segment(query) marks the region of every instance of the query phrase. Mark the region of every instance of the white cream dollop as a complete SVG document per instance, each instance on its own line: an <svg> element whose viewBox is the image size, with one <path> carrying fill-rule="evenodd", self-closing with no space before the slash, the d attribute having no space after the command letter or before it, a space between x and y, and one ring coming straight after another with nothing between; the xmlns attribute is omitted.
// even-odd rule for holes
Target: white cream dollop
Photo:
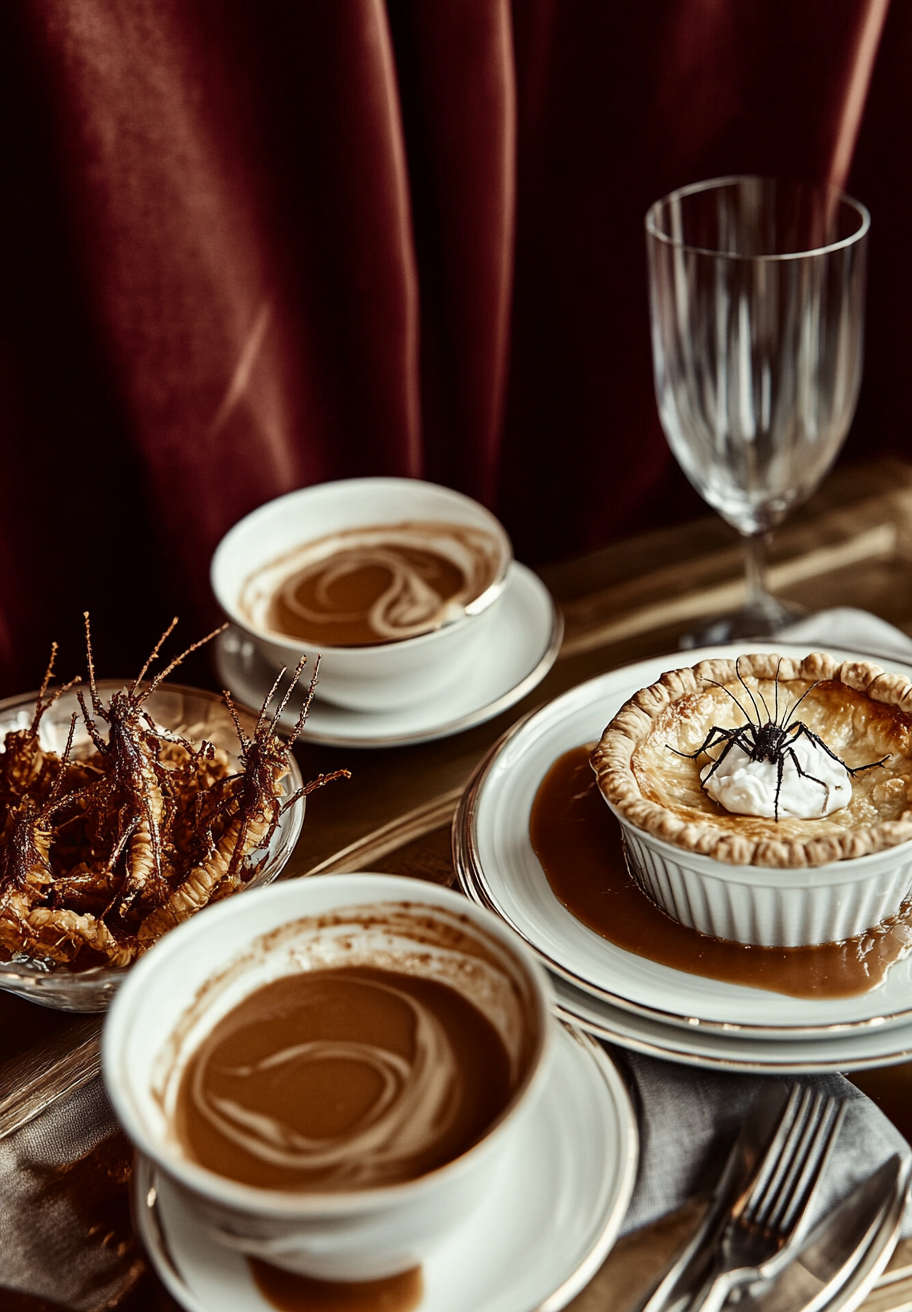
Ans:
<svg viewBox="0 0 912 1312"><path fill-rule="evenodd" d="M708 795L731 813L751 816L808 819L824 817L848 804L852 794L851 778L846 768L809 738L802 736L790 741L784 754L782 780L776 808L778 765L766 760L755 761L738 744L733 744L716 768L710 763L701 769L701 780Z"/></svg>

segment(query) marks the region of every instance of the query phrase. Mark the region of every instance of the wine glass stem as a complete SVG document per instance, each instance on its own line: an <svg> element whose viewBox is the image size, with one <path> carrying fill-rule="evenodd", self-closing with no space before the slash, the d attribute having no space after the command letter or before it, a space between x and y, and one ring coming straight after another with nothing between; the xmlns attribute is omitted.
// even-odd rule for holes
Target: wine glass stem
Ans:
<svg viewBox="0 0 912 1312"><path fill-rule="evenodd" d="M743 542L747 597L747 608L763 608L770 598L766 584L766 545L769 535L764 532L743 537Z"/></svg>

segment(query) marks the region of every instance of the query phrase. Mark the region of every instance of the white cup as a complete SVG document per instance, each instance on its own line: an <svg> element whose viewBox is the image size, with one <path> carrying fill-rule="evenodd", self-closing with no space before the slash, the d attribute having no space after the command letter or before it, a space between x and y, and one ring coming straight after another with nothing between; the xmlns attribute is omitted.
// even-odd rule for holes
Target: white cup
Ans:
<svg viewBox="0 0 912 1312"><path fill-rule="evenodd" d="M262 656L274 667L293 666L302 654L321 654L320 695L324 700L361 712L401 709L430 699L456 684L473 659L483 659L483 646L495 621L513 559L511 543L499 520L480 504L449 488L407 478L373 477L324 483L293 491L258 508L232 527L220 543L211 562L211 583L218 603L231 622L250 636ZM453 524L482 530L491 540L496 561L490 583L460 614L432 631L394 641L364 646L330 646L282 635L254 621L241 602L245 586L259 572L304 545L357 529L408 522Z"/></svg>
<svg viewBox="0 0 912 1312"><path fill-rule="evenodd" d="M111 1102L129 1138L171 1181L211 1236L221 1244L295 1272L330 1280L366 1280L392 1275L419 1265L483 1199L522 1130L547 1078L554 1039L550 989L544 972L514 933L493 915L450 890L395 876L375 874L325 875L277 885L209 907L171 932L133 967L107 1015L103 1036L103 1073ZM243 998L274 979L314 969L369 964L426 975L449 983L478 1007L497 1030L513 1070L511 1099L477 1142L461 1155L415 1179L389 1185L329 1192L289 1192L243 1184L207 1169L188 1156L176 1131L174 1110L182 1074L201 1041Z"/></svg>

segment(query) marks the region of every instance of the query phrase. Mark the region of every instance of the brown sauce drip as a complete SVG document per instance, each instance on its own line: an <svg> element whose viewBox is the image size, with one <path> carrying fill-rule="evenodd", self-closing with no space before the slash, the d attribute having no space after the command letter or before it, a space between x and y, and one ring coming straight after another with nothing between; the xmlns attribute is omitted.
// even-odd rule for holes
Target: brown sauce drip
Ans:
<svg viewBox="0 0 912 1312"><path fill-rule="evenodd" d="M381 548L349 548L305 567L288 578L273 598L268 613L268 627L285 635L331 646L359 646L391 641L440 625L445 604L465 591L466 578L456 564L433 550L390 542Z"/></svg>
<svg viewBox="0 0 912 1312"><path fill-rule="evenodd" d="M187 1064L177 1095L174 1124L187 1155L219 1174L257 1187L290 1190L344 1190L373 1187L415 1178L452 1160L477 1142L507 1104L512 1091L508 1055L494 1027L461 993L439 981L364 965L306 972L273 981L254 992L218 1023Z"/></svg>
<svg viewBox="0 0 912 1312"><path fill-rule="evenodd" d="M255 1258L247 1258L255 1282L261 1294L281 1312L410 1312L419 1305L423 1295L422 1268L416 1267L391 1277L360 1282L331 1282L288 1272Z"/></svg>
<svg viewBox="0 0 912 1312"><path fill-rule="evenodd" d="M881 983L891 965L909 953L912 943L912 903L906 903L900 915L858 937L843 942L800 948L746 946L707 936L673 921L645 894L626 869L620 827L600 795L589 761L591 747L581 746L559 757L541 783L533 805L530 827L530 840L558 902L584 924L624 950L688 973L804 998L830 998L864 994Z"/></svg>

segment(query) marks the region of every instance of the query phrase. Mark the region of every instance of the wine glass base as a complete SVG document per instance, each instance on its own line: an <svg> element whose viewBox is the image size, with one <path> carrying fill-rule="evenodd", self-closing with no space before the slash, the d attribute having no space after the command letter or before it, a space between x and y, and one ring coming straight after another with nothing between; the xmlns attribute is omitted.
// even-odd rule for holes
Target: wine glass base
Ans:
<svg viewBox="0 0 912 1312"><path fill-rule="evenodd" d="M753 638L766 639L773 637L782 629L807 615L807 610L795 604L786 604L770 596L759 603L749 606L731 614L711 619L680 638L679 648L687 650Z"/></svg>

